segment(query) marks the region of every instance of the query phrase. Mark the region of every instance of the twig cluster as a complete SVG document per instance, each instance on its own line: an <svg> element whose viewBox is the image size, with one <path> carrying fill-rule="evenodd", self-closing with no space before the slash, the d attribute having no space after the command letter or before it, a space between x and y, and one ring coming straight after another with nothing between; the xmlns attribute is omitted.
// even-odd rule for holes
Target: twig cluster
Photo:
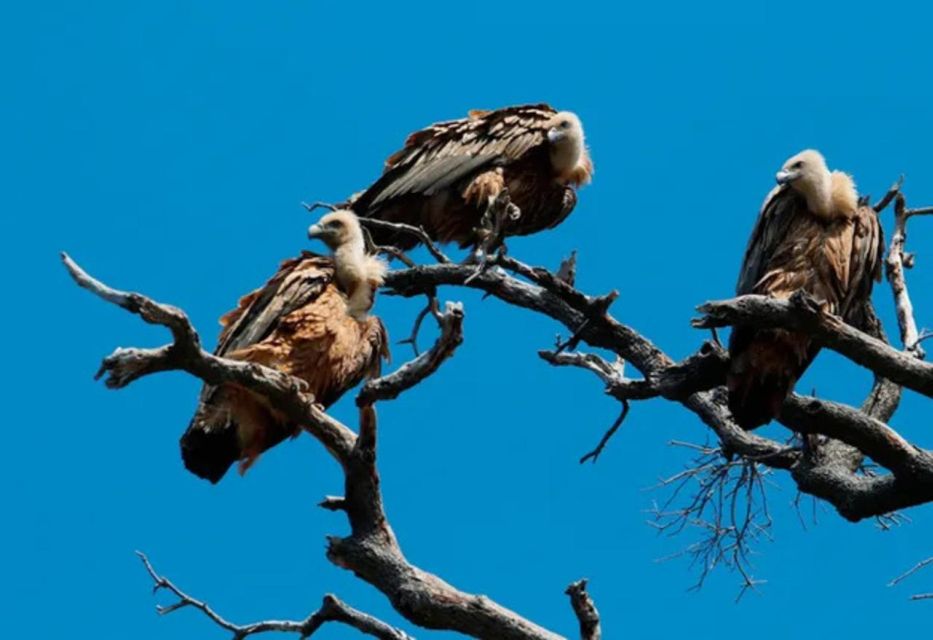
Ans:
<svg viewBox="0 0 933 640"><path fill-rule="evenodd" d="M672 446L685 447L695 452L696 456L687 468L669 477L661 479L656 488L670 489L666 501L650 510L652 517L649 523L661 533L676 535L689 527L697 531L697 541L672 557L689 556L692 564L698 568L699 578L693 588L699 589L713 570L722 563L735 570L741 577L742 583L738 598L764 581L753 579L752 572L751 548L762 538L769 539L772 520L769 512L765 482L770 470L754 461L740 457L726 458L720 448L673 440ZM684 494L689 496L683 503L679 502Z"/></svg>

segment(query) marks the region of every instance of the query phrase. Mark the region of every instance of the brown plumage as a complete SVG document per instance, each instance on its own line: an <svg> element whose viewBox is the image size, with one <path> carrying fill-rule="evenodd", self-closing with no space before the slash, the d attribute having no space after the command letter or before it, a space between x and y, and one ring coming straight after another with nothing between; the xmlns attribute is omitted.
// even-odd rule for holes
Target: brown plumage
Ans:
<svg viewBox="0 0 933 640"><path fill-rule="evenodd" d="M859 206L854 183L848 175L838 171L830 172L822 155L809 149L791 158L777 175L779 185L766 198L746 251L737 287L737 294L761 294L784 300L800 289L816 298L825 312L839 315L851 324L859 325L865 303L869 300L874 280L879 279L883 244L882 233L875 213L869 206ZM731 362L727 380L730 408L739 426L749 429L765 424L777 415L785 398L819 350L805 334L776 329L759 330L752 327L734 327L729 346Z"/></svg>
<svg viewBox="0 0 933 640"><path fill-rule="evenodd" d="M520 209L522 215L505 229L505 236L526 235L557 226L573 209L577 201L576 188L590 181L593 171L579 118L571 112L557 112L547 104L509 107L492 111L471 111L467 118L437 123L410 135L403 148L387 158L383 175L369 188L353 197L345 204L361 216L422 226L433 239L442 242L455 242L464 247L476 244L475 230L487 208L504 187L508 188L512 203ZM405 250L415 245L413 237L373 230L376 244L393 244Z"/></svg>
<svg viewBox="0 0 933 640"><path fill-rule="evenodd" d="M308 233L323 240L335 251L332 258L304 252L301 256L285 261L266 285L241 299L237 308L220 318L223 327L215 354L225 357L269 366L303 380L316 402L327 408L365 378L378 375L382 358L388 356L386 330L378 318L367 315L384 272L384 263L364 253L362 232L354 215L346 210L327 214ZM233 385L204 386L195 415L181 439L182 457L189 471L217 483L231 465L239 460L241 473L251 466L262 452L291 436L298 435L300 425L292 424L259 396Z"/></svg>

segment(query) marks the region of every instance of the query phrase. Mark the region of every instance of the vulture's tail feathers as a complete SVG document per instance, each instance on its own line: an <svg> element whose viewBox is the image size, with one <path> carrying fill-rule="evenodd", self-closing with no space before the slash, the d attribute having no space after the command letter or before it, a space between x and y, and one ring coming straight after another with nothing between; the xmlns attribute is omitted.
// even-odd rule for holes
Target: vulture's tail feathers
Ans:
<svg viewBox="0 0 933 640"><path fill-rule="evenodd" d="M735 420L743 429L750 430L766 424L777 416L785 399L813 356L810 352L807 336L780 330L761 331L741 349L734 349L727 379L729 408Z"/></svg>
<svg viewBox="0 0 933 640"><path fill-rule="evenodd" d="M247 391L233 387L223 387L219 389L210 389L203 394L196 413L180 441L182 457L187 469L196 475L216 484L234 463L239 462L238 472L243 475L256 461L263 452L278 444L288 437L297 435L300 431L292 425L285 424L276 419L265 404Z"/></svg>
<svg viewBox="0 0 933 640"><path fill-rule="evenodd" d="M180 441L181 454L185 467L194 474L213 483L217 483L232 465L241 458L241 450L237 425L229 411L221 410L224 393L215 391L203 396L196 412Z"/></svg>

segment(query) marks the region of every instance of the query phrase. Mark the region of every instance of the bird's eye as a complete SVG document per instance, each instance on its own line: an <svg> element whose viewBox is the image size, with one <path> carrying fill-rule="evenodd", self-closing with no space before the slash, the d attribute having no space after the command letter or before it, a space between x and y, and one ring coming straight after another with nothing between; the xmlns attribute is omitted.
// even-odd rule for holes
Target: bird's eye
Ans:
<svg viewBox="0 0 933 640"><path fill-rule="evenodd" d="M330 222L326 225L332 227L330 228L338 229L342 226L342 222L339 220L334 220Z"/></svg>
<svg viewBox="0 0 933 640"><path fill-rule="evenodd" d="M561 122L559 126L560 126L561 129L568 129L571 125L570 121L565 120Z"/></svg>
<svg viewBox="0 0 933 640"><path fill-rule="evenodd" d="M803 167L803 161L799 161L792 165L793 170L794 169L799 169Z"/></svg>

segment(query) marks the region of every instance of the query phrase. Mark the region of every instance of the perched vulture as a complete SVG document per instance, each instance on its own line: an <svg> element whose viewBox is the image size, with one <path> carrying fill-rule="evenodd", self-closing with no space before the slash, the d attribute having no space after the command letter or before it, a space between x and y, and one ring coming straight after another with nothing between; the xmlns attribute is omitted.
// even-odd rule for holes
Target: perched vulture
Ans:
<svg viewBox="0 0 933 640"><path fill-rule="evenodd" d="M506 107L492 111L471 111L467 118L437 123L410 135L403 148L387 158L383 175L369 188L344 203L362 217L422 226L431 238L440 242L457 242L462 248L477 244L476 231L486 210L503 188L507 187L512 203L520 209L520 217L505 228L504 236L526 235L557 226L569 215L577 201L576 188L590 181L593 171L580 119L570 111L558 112L546 104ZM413 237L372 229L376 244L392 244L404 250L415 245Z"/></svg>
<svg viewBox="0 0 933 640"><path fill-rule="evenodd" d="M362 230L352 211L339 210L328 214L309 229L309 236L321 239L334 251L330 258L308 252L284 262L268 284L242 298L237 308L220 318L223 327L215 354L227 358L262 364L295 376L306 382L317 403L327 407L366 377L378 375L382 357L388 357L386 330L379 319L368 314L385 271L385 263L365 252ZM263 399L235 385L204 386L197 409L180 443L184 464L191 472L216 484L235 461L243 474L261 453L290 436L298 435L300 425L290 423Z"/></svg>
<svg viewBox="0 0 933 640"><path fill-rule="evenodd" d="M737 294L761 294L784 300L800 289L818 299L824 312L840 316L851 324L857 324L864 305L870 298L874 279L879 279L883 245L882 232L875 212L868 206L860 206L854 182L850 176L840 171L830 171L821 153L809 149L789 159L776 176L778 185L766 198L746 250L737 286ZM731 360L727 381L730 410L740 426L749 429L765 424L777 415L785 398L819 350L805 334L778 329L759 329L749 326L734 327L729 344Z"/></svg>

